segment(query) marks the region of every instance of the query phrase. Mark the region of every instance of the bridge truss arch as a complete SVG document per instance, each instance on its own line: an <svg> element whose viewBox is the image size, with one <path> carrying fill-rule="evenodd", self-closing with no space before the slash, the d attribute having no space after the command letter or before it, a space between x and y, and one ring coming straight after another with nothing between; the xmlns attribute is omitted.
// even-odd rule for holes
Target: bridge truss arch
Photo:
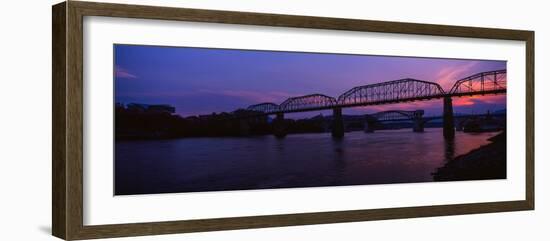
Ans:
<svg viewBox="0 0 550 241"><path fill-rule="evenodd" d="M312 94L308 95L290 98L281 103L279 107L280 111L289 112L296 111L311 110L322 109L326 109L337 105L337 100L334 98L326 95L320 94Z"/></svg>
<svg viewBox="0 0 550 241"><path fill-rule="evenodd" d="M369 115L366 115L377 120L378 121L386 121L405 120L413 120L422 118L424 111L422 110L411 111L395 110L387 110L389 111L384 111Z"/></svg>
<svg viewBox="0 0 550 241"><path fill-rule="evenodd" d="M279 105L270 102L267 102L263 103L253 105L249 105L251 106L247 107L247 110L252 111L260 112L265 113L274 113L279 111Z"/></svg>
<svg viewBox="0 0 550 241"><path fill-rule="evenodd" d="M474 75L456 81L451 90L447 93L452 96L478 95L489 94L494 94L505 93L506 91L507 73L506 68L502 70L490 71L478 73Z"/></svg>
<svg viewBox="0 0 550 241"><path fill-rule="evenodd" d="M338 97L338 104L344 106L356 106L367 105L384 104L409 101L437 98L445 97L445 92L438 83L408 78L391 81L355 87L347 91Z"/></svg>

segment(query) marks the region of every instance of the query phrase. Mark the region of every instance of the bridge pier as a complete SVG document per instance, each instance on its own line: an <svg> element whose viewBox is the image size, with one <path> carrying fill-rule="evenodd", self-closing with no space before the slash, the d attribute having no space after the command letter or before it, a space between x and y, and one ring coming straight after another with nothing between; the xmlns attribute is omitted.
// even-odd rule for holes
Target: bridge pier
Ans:
<svg viewBox="0 0 550 241"><path fill-rule="evenodd" d="M273 134L278 138L282 138L286 136L287 134L286 126L284 118L284 113L277 113L276 116L275 120L273 122Z"/></svg>
<svg viewBox="0 0 550 241"><path fill-rule="evenodd" d="M344 127L344 123L342 113L342 109L338 107L333 109L333 115L332 132L332 136L336 138L340 138L343 137L345 132Z"/></svg>
<svg viewBox="0 0 550 241"><path fill-rule="evenodd" d="M455 128L456 131L463 131L464 129L464 120L457 119L459 120L456 121L458 121Z"/></svg>
<svg viewBox="0 0 550 241"><path fill-rule="evenodd" d="M421 119L417 119L413 120L413 132L424 132L424 121Z"/></svg>
<svg viewBox="0 0 550 241"><path fill-rule="evenodd" d="M375 129L375 121L370 120L366 120L364 124L364 132L367 133L373 133Z"/></svg>
<svg viewBox="0 0 550 241"><path fill-rule="evenodd" d="M454 138L455 134L454 122L453 111L452 100L451 96L445 96L443 100L444 104L443 111L443 133L445 138L448 139Z"/></svg>
<svg viewBox="0 0 550 241"><path fill-rule="evenodd" d="M422 110L418 110L414 112L413 117L413 132L424 132L424 121L422 117L423 117L424 111Z"/></svg>

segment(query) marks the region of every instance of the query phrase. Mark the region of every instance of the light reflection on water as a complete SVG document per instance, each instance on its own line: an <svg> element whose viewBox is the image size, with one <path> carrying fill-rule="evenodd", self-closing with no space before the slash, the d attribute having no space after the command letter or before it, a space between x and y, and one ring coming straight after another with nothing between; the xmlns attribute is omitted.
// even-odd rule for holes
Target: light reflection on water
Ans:
<svg viewBox="0 0 550 241"><path fill-rule="evenodd" d="M369 184L424 182L433 181L431 174L448 160L477 148L488 143L487 139L498 133L482 133L474 134L457 132L454 141L444 141L441 128L429 128L423 133L415 133L408 129L379 131L372 133L350 132L341 140L334 140L329 133L299 134L289 135L283 139L278 139L272 136L207 138L189 138L166 140L140 141L117 141L115 145L115 184L116 194L132 194L253 189L349 185Z"/></svg>

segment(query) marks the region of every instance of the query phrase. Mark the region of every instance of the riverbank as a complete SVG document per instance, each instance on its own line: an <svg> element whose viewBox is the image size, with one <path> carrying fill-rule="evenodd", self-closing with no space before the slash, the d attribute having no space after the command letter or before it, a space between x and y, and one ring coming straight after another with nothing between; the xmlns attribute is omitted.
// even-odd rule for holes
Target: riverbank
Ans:
<svg viewBox="0 0 550 241"><path fill-rule="evenodd" d="M438 168L436 172L432 174L434 181L448 181L471 180L502 179L506 179L506 132L503 132L489 139L491 143L480 147L480 148L473 150L466 154L458 156L452 160L448 162L442 167Z"/></svg>

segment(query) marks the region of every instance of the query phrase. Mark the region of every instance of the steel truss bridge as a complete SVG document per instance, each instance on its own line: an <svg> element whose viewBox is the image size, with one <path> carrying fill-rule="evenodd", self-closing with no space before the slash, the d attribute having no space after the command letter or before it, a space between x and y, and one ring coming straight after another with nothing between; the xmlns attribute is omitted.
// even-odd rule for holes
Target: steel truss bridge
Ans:
<svg viewBox="0 0 550 241"><path fill-rule="evenodd" d="M289 98L280 104L270 103L261 103L249 106L246 110L256 112L263 115L276 115L278 119L284 119L284 113L288 113L312 111L333 109L336 123L342 115L340 109L351 107L388 104L410 102L437 99L444 99L444 111L443 115L444 123L444 135L447 137L454 137L452 102L452 97L457 97L506 93L506 69L479 73L457 80L449 91L445 91L438 83L422 80L408 78L372 84L354 87L337 97L337 98L321 94L313 94ZM333 136L343 136L343 131L338 128L333 128Z"/></svg>
<svg viewBox="0 0 550 241"><path fill-rule="evenodd" d="M347 117L345 123L355 123L360 122L364 124L364 128L365 132L374 132L376 124L380 122L395 121L413 121L413 132L422 132L424 129L424 124L427 120L423 118L424 112L423 110L408 111L402 110L386 110L388 111L383 111L372 114L367 114L360 116L356 116L351 118Z"/></svg>
<svg viewBox="0 0 550 241"><path fill-rule="evenodd" d="M421 120L424 122L428 122L433 120L442 119L444 116L424 116L424 111L422 110L409 111L403 110L389 110L387 111L383 111L372 114L367 114L351 119L353 121L375 121L379 122L398 121L408 121ZM480 114L461 114L453 116L456 119L469 119L473 118L490 116L493 117L504 117L507 115L504 113L482 113Z"/></svg>
<svg viewBox="0 0 550 241"><path fill-rule="evenodd" d="M442 116L424 116L424 111L422 110L409 111L401 110L390 110L386 111L383 111L372 114L368 114L346 118L345 123L350 124L359 122L364 124L365 132L373 132L378 123L389 122L399 122L403 121L412 122L412 128L414 132L423 132L425 123L430 121L445 118ZM502 118L506 118L506 113L487 113L485 114L463 114L452 116L456 123L456 130L461 130L464 125L465 121L477 118L491 116L489 117Z"/></svg>
<svg viewBox="0 0 550 241"><path fill-rule="evenodd" d="M380 121L394 121L409 120L422 119L424 112L423 110L410 111L398 110L387 110L389 111L384 111L369 115L366 115L368 119L370 116L373 120Z"/></svg>

